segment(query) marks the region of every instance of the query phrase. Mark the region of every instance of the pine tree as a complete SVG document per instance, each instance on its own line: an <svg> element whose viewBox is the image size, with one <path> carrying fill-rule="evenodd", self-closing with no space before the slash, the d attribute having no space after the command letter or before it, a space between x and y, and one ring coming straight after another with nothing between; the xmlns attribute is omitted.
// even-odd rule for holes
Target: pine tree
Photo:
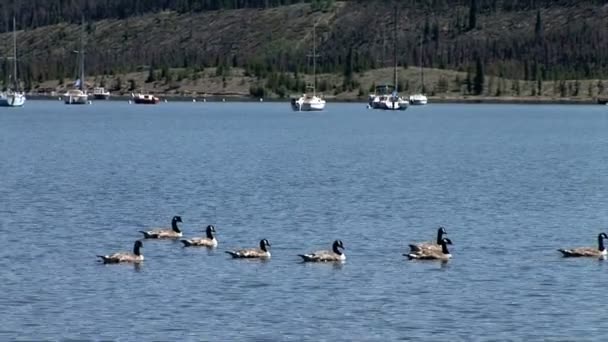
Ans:
<svg viewBox="0 0 608 342"><path fill-rule="evenodd" d="M473 83L473 88L475 95L479 95L483 94L485 77L484 73L484 69L482 61L480 57L477 57L476 64L476 72Z"/></svg>
<svg viewBox="0 0 608 342"><path fill-rule="evenodd" d="M478 12L477 4L477 0L471 0L469 16L469 30L472 30L476 28L477 24L477 10Z"/></svg>

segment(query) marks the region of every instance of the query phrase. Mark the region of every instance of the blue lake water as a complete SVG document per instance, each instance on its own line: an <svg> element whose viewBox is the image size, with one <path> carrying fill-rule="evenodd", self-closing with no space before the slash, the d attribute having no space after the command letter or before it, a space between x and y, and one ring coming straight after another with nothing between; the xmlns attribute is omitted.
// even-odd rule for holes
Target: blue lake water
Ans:
<svg viewBox="0 0 608 342"><path fill-rule="evenodd" d="M562 259L556 248L595 245L598 232L608 231L608 110L601 106L437 105L414 107L399 113L369 111L361 104L329 104L326 113L292 113L287 103L171 103L149 106L97 102L90 106L66 106L59 102L29 101L25 108L0 110L0 340L166 340L255 341L420 340L599 340L606 332L606 288L608 263L592 259ZM220 243L217 250L182 248L178 241L144 241L145 262L140 267L98 264L95 255L130 249L142 229L168 225L172 215L182 215L185 236L200 236L206 224L215 224ZM438 226L444 224L452 241L453 260L446 264L408 261L401 255L409 242L433 240ZM301 264L296 254L329 247L334 238L345 242L347 261L342 265ZM273 257L267 262L232 260L223 250L239 247L256 247L261 237L271 240Z"/></svg>

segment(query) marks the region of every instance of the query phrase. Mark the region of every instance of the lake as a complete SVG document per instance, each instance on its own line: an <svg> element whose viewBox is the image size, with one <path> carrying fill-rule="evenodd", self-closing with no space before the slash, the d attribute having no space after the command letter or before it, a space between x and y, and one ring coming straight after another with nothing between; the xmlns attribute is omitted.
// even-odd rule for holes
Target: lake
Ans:
<svg viewBox="0 0 608 342"><path fill-rule="evenodd" d="M556 248L597 245L597 234L608 229L608 110L602 106L433 104L400 112L367 111L364 104L328 104L325 113L293 113L287 103L163 103L156 106L138 106L120 102L97 102L89 106L67 106L58 101L29 101L24 108L0 110L0 308L0 340L164 340L255 341L524 340L599 340L605 334L605 284L608 279L608 262L591 259L563 259ZM185 248L177 241L144 241L145 262L141 266L100 264L95 255L131 250L139 230L168 225L173 215L182 215L184 236L202 236L205 225L215 224L219 245L216 250ZM407 243L434 240L439 225L444 225L452 242L453 259L446 264L406 260ZM302 264L296 254L328 248L335 239L343 240L348 261L341 265ZM256 247L262 237L271 241L273 258L267 262L233 260L223 251L240 247Z"/></svg>

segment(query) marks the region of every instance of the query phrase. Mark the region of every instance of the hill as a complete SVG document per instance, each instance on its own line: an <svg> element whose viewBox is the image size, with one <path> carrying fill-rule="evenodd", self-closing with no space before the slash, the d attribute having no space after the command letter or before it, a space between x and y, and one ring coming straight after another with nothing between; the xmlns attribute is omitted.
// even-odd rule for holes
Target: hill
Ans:
<svg viewBox="0 0 608 342"><path fill-rule="evenodd" d="M603 84L597 81L605 77L608 68L608 29L605 25L608 9L604 1L450 1L398 1L398 29L395 41L393 34L395 2L373 1L317 1L313 4L296 1L230 1L214 10L194 6L205 1L186 1L178 8L179 1L168 2L174 7L151 6L150 10L117 15L109 10L96 9L95 21L87 21L87 73L107 82L122 91L143 86L163 92L207 91L203 85L207 83L214 92L252 93L279 96L303 90L311 70L308 55L312 46L312 25L317 24L317 48L321 55L318 61L321 73L319 87L338 96L366 93L373 82L386 82L382 69L392 65L393 45L397 44L403 86L416 84L420 63L434 75L425 82L427 93L476 95L471 84L474 74L481 72L484 83L480 95L519 96L528 95L564 96L603 95ZM19 32L20 68L28 89L53 88L52 80L72 79L75 74L75 55L71 54L79 39L78 11L74 11L67 22L45 25L25 24L32 28ZM6 56L10 50L10 33L0 34L0 52ZM2 76L6 81L8 66L5 61Z"/></svg>

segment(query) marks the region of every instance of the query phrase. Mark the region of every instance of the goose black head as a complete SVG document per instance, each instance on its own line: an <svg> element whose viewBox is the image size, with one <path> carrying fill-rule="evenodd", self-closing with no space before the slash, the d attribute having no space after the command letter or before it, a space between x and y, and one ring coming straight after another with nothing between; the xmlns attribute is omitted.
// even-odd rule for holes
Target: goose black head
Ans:
<svg viewBox="0 0 608 342"><path fill-rule="evenodd" d="M214 226L212 225L208 225L205 231L208 238L212 239L213 237L213 235L216 231Z"/></svg>
<svg viewBox="0 0 608 342"><path fill-rule="evenodd" d="M605 233L600 233L598 237L598 238L602 239L600 238L608 239L608 235Z"/></svg>
<svg viewBox="0 0 608 342"><path fill-rule="evenodd" d="M271 245L267 239L262 239L260 242L260 249L265 250L263 251L268 251L268 250Z"/></svg>
<svg viewBox="0 0 608 342"><path fill-rule="evenodd" d="M172 222L178 222L182 223L182 219L181 216L175 216L172 218Z"/></svg>
<svg viewBox="0 0 608 342"><path fill-rule="evenodd" d="M436 243L440 245L442 242L443 235L447 234L447 232L443 226L440 226L438 229L437 235L437 239Z"/></svg>
<svg viewBox="0 0 608 342"><path fill-rule="evenodd" d="M134 244L133 251L134 254L136 255L140 255L140 249L143 248L143 244L142 241L138 240L136 240Z"/></svg>
<svg viewBox="0 0 608 342"><path fill-rule="evenodd" d="M452 245L452 241L448 238L443 238L441 242L442 252L444 254L450 254L449 249L448 251L447 245Z"/></svg>
<svg viewBox="0 0 608 342"><path fill-rule="evenodd" d="M340 240L335 240L332 246L333 251L337 254L341 254L340 248L341 249L345 249L345 248L342 241Z"/></svg>

